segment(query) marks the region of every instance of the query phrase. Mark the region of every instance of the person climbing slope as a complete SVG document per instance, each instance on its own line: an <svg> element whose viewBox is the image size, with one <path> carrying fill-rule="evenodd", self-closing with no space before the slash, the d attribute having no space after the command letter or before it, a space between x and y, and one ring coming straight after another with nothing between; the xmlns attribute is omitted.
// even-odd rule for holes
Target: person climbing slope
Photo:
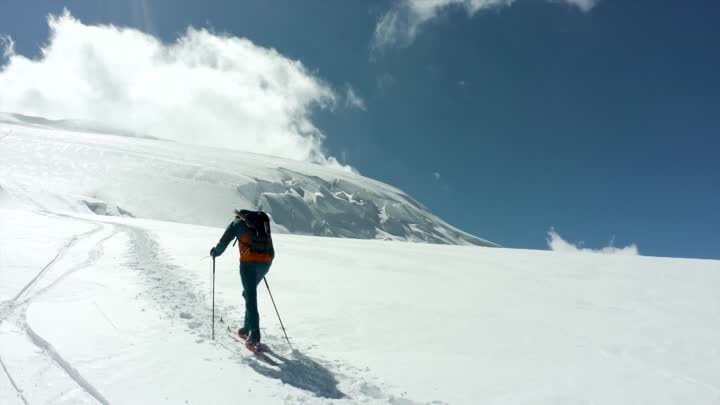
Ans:
<svg viewBox="0 0 720 405"><path fill-rule="evenodd" d="M222 255L230 242L235 239L239 242L240 262L239 271L243 289L242 295L245 300L245 313L244 326L238 330L238 334L251 346L258 347L261 339L259 324L259 312L257 302L257 286L263 279L270 269L275 253L272 241L269 216L261 211L235 210L235 218L228 226L216 246L210 250L210 255L214 258Z"/></svg>

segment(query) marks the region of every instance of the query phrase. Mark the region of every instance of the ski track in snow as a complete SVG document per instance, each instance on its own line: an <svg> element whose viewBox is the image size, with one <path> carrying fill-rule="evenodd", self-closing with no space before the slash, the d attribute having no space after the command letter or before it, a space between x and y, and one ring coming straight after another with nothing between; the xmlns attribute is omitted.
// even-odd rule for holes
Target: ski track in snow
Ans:
<svg viewBox="0 0 720 405"><path fill-rule="evenodd" d="M110 403L52 344L33 330L26 320L27 310L34 300L55 286L72 273L90 266L103 256L103 243L120 233L128 235L130 239L126 267L139 273L146 283L146 289L137 296L147 295L170 322L182 322L186 333L196 335L198 344L209 343L211 330L209 296L200 289L200 280L180 267L162 259L163 252L151 232L140 227L104 221L81 218L69 214L51 213L35 204L40 214L67 220L80 221L95 225L95 229L72 236L57 253L11 301L0 304L0 322L13 320L25 333L31 342L56 364L83 390L96 402L104 405ZM260 375L273 379L297 389L284 395L282 400L287 404L306 404L323 398L330 403L334 400L391 405L417 405L421 403L384 393L381 381L369 382L367 372L337 361L331 362L314 359L298 350L277 349L268 353L278 364L273 366L256 359L222 330L228 325L242 324L241 310L232 305L226 305L216 296L216 340L212 343L225 350L239 363L251 368ZM60 263L83 244L97 239L85 253L82 261L58 269ZM266 335L264 341L272 347L287 347L279 336ZM24 403L28 403L3 362L2 367ZM48 282L45 286L37 289L42 282Z"/></svg>
<svg viewBox="0 0 720 405"><path fill-rule="evenodd" d="M81 374L67 361L63 358L51 344L36 333L29 325L25 324L26 331L35 345L42 349L47 354L83 389L90 395L100 403L104 405L108 405L109 403L98 390L93 387L93 385L83 378Z"/></svg>
<svg viewBox="0 0 720 405"><path fill-rule="evenodd" d="M23 394L23 392L18 386L15 382L7 368L2 360L2 358L0 355L0 366L4 371L7 376L9 381L15 390L18 396L22 401L25 405L29 405L26 399Z"/></svg>
<svg viewBox="0 0 720 405"><path fill-rule="evenodd" d="M21 289L19 293L11 300L3 305L0 321L14 321L13 323L26 333L32 343L45 354L88 394L98 402L105 405L109 403L97 389L90 383L65 359L61 356L55 348L32 329L26 320L27 310L34 299L42 295L73 272L86 268L102 257L102 244L116 234L114 230L112 226L96 223L96 227L90 231L76 235L70 238L51 261L43 267L33 279ZM113 230L110 235L106 236L95 242L82 261L60 270L60 274L46 286L34 292L33 289L50 274L54 272L57 265L79 244L107 230ZM11 375L4 363L3 367L11 382L18 392L22 393L10 376ZM39 214L55 217L67 218L67 216L43 212ZM27 403L23 397L23 401Z"/></svg>
<svg viewBox="0 0 720 405"><path fill-rule="evenodd" d="M21 290L11 301L13 303L17 302L20 297L39 280L46 271L59 259L60 259L70 246L77 242L78 238L79 237L75 236L72 238L59 250L54 258L40 270L40 271L29 283L24 286Z"/></svg>

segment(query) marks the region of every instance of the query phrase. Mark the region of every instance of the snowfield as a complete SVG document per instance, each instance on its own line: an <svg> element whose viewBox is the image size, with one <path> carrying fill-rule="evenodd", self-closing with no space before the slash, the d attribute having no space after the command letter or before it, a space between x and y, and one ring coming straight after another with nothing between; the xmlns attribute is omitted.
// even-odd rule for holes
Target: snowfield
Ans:
<svg viewBox="0 0 720 405"><path fill-rule="evenodd" d="M15 114L0 113L0 178L3 186L29 200L37 199L40 194L57 209L110 215L131 216L211 226L225 226L228 213L234 208L259 208L271 214L277 233L285 233L370 239L403 240L450 244L496 246L491 242L468 234L449 225L398 189L344 170L255 154L145 138L108 129L104 132L94 132L103 125L81 121L55 121Z"/></svg>
<svg viewBox="0 0 720 405"><path fill-rule="evenodd" d="M225 194L212 184L232 184L240 175L259 179L269 171L246 163L249 173L227 173L217 168L235 164L221 157L206 166L187 153L168 163L182 146L161 141L9 125L0 131L0 404L382 404L386 405L453 404L667 404L717 405L720 401L720 262L716 261L534 251L381 240L348 239L275 233L277 258L267 277L293 346L287 346L264 285L259 292L262 332L276 365L263 362L238 345L223 329L241 324L243 307L236 250L230 249L216 262L216 337L211 340L212 274L208 250L217 242L240 195L230 186ZM401 224L420 209L400 204ZM472 238L434 222L449 238ZM352 227L335 218L335 236ZM189 179L205 179L191 184L207 187L195 193L188 192ZM397 198L402 194L374 183L373 187ZM283 223L276 218L276 227L288 229L303 221ZM404 233L398 238L423 240L420 234ZM303 181L305 196L318 179ZM351 174L355 182L370 181Z"/></svg>

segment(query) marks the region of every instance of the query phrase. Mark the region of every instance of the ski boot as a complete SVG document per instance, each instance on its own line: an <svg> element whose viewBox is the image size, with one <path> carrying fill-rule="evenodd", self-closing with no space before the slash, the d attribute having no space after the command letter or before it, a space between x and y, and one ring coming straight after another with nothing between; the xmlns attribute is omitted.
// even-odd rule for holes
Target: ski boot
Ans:
<svg viewBox="0 0 720 405"><path fill-rule="evenodd" d="M255 331L250 331L250 332L246 341L246 346L249 350L254 351L260 351L260 344L261 336L259 330L253 330Z"/></svg>

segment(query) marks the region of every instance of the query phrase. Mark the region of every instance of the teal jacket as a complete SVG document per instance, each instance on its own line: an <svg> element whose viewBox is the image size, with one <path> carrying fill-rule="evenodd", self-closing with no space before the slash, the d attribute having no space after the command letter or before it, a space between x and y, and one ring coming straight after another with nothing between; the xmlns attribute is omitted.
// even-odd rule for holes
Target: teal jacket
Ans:
<svg viewBox="0 0 720 405"><path fill-rule="evenodd" d="M236 239L240 240L247 231L247 226L243 220L239 219L234 219L228 226L219 241L215 247L216 256L219 256L223 254L230 242Z"/></svg>

